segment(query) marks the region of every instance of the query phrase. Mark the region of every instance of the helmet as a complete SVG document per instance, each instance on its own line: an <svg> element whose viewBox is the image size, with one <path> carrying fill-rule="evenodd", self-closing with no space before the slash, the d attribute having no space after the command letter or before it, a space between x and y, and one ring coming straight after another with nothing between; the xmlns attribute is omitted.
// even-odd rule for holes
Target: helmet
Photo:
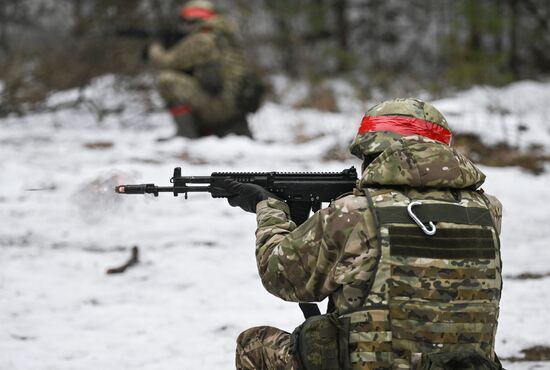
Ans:
<svg viewBox="0 0 550 370"><path fill-rule="evenodd" d="M452 133L444 116L432 105L417 99L408 98L389 100L376 105L368 110L363 119L357 135L350 146L351 153L363 160L370 159L379 154L403 136L418 135L449 145L452 137Z"/></svg>
<svg viewBox="0 0 550 370"><path fill-rule="evenodd" d="M181 9L180 13L180 17L186 20L206 20L211 18L215 16L215 10L214 6L210 1L206 0L191 0L186 3Z"/></svg>

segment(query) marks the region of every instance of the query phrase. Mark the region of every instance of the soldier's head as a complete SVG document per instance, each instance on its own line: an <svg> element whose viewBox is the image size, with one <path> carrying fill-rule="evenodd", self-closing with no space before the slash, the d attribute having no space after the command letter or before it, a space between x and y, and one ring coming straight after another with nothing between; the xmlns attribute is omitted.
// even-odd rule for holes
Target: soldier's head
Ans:
<svg viewBox="0 0 550 370"><path fill-rule="evenodd" d="M215 16L216 15L215 8L212 2L205 0L191 0L186 3L181 9L180 14L181 19L187 22L199 22L207 20Z"/></svg>
<svg viewBox="0 0 550 370"><path fill-rule="evenodd" d="M438 141L446 145L450 144L452 133L444 116L432 105L417 99L409 98L405 99L396 99L385 101L372 107L366 112L356 137L350 146L350 152L364 161L370 162L391 145L404 136L419 135Z"/></svg>

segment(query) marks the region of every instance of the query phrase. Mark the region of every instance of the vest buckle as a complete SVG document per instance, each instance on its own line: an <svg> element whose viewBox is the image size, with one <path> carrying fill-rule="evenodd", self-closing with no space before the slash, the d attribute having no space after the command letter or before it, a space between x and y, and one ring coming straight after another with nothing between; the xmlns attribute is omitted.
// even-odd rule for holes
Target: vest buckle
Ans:
<svg viewBox="0 0 550 370"><path fill-rule="evenodd" d="M409 214L409 215L422 230L425 234L431 236L435 234L437 230L436 227L432 221L429 221L428 224L430 226L430 230L424 224L417 216L413 211L413 207L418 205L422 205L422 202L418 201L413 201L407 206L407 210Z"/></svg>

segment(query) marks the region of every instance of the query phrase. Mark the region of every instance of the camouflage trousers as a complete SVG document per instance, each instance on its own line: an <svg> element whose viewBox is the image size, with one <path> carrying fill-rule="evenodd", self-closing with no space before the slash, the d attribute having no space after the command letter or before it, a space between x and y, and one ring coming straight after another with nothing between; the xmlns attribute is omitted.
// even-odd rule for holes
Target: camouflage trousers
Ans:
<svg viewBox="0 0 550 370"><path fill-rule="evenodd" d="M236 361L236 366L237 370L297 370L297 366L294 361L290 352L290 334L277 328L266 326L262 326L249 329L240 334L237 340Z"/></svg>
<svg viewBox="0 0 550 370"><path fill-rule="evenodd" d="M214 126L218 123L224 123L240 114L236 102L236 93L228 89L224 89L219 95L213 95L204 90L197 79L190 75L173 71L165 70L160 73L158 81L158 87L160 95L169 107L184 104L188 104L199 120L209 126Z"/></svg>

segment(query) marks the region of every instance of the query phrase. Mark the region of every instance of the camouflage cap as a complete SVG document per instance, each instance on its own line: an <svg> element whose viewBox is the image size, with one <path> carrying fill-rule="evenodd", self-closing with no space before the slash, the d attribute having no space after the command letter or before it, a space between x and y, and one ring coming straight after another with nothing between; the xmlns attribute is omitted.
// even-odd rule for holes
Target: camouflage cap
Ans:
<svg viewBox="0 0 550 370"><path fill-rule="evenodd" d="M216 11L214 5L211 1L205 0L191 0L186 3L181 9L180 16L185 19L206 19L210 18L215 15Z"/></svg>
<svg viewBox="0 0 550 370"><path fill-rule="evenodd" d="M445 118L434 106L430 104L417 99L409 98L388 100L376 105L368 110L365 115L364 121L369 117L381 117L385 116L400 117L409 117L430 123L432 127L446 133L450 137L451 131ZM371 159L382 152L393 143L405 135L423 134L419 132L412 132L404 134L398 130L387 131L382 129L362 131L361 128L350 146L351 153L359 158L364 160ZM393 123L392 120L387 120Z"/></svg>

